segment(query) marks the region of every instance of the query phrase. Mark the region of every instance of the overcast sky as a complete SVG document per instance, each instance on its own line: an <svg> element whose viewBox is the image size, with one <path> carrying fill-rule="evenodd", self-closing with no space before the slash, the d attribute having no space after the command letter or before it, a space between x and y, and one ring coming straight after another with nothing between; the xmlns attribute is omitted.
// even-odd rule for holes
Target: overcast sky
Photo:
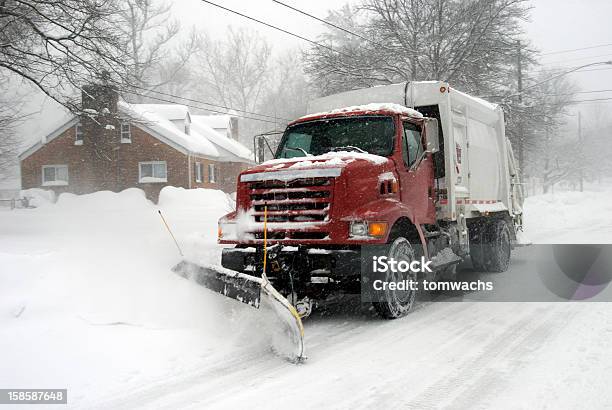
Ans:
<svg viewBox="0 0 612 410"><path fill-rule="evenodd" d="M533 0L532 22L526 23L528 34L534 45L544 53L612 43L612 0ZM205 28L211 35L221 35L227 26L242 27L249 27L259 31L264 36L279 50L296 47L307 47L308 43L232 14L198 0L181 0L173 2L173 12L182 21L185 26L194 25ZM325 25L275 3L271 0L212 0L216 3L281 27L314 40L325 29ZM558 54L543 57L541 62L561 66L575 67L597 61L612 60L612 47L602 47L578 52ZM583 90L612 89L612 66L610 70L570 74L578 82ZM311 0L307 1L283 0L284 2L322 18L327 15L328 10L340 8L344 4L356 2L344 0ZM591 93L581 97L592 98Z"/></svg>

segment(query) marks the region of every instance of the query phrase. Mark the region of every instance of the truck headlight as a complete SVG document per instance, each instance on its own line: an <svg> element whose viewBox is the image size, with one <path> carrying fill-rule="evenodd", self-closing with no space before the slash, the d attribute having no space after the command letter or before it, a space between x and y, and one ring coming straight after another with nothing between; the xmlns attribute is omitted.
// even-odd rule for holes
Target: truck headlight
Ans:
<svg viewBox="0 0 612 410"><path fill-rule="evenodd" d="M237 239L237 234L236 223L219 222L218 227L218 239L233 240Z"/></svg>
<svg viewBox="0 0 612 410"><path fill-rule="evenodd" d="M385 236L387 232L388 226L387 222L378 222L356 221L352 221L350 225L350 236L354 238L359 237L365 237L380 238Z"/></svg>
<svg viewBox="0 0 612 410"><path fill-rule="evenodd" d="M352 221L350 225L350 236L353 237L360 237L367 236L368 230L368 226L367 222L363 221Z"/></svg>

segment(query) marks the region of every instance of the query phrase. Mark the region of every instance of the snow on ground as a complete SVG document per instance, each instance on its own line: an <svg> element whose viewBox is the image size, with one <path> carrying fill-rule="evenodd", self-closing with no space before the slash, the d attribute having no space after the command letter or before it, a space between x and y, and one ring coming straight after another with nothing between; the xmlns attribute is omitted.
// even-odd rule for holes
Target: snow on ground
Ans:
<svg viewBox="0 0 612 410"><path fill-rule="evenodd" d="M564 191L528 197L524 203L525 227L525 232L530 240L534 243L548 244L559 243L597 243L605 244L612 243L612 186L607 190L587 191L583 192L571 191Z"/></svg>
<svg viewBox="0 0 612 410"><path fill-rule="evenodd" d="M157 212L161 209L189 260L218 264L221 249L216 243L216 220L234 206L232 199L216 190L164 188L157 206L146 200L141 190L130 189L120 193L100 192L86 196L60 195L57 204L0 212L0 382L2 388L68 388L70 408L150 408L323 407L345 408L384 407L428 408L550 408L603 407L612 403L606 377L612 370L612 353L608 346L612 333L611 304L527 303L425 303L407 317L396 321L382 321L360 310L313 317L306 322L307 363L297 367L269 354L265 317L253 309L207 291L168 271L181 259ZM609 242L612 238L612 191L583 193L563 192L529 198L525 205L527 235L535 242ZM520 250L516 252L510 274L523 274ZM45 196L36 195L41 206Z"/></svg>
<svg viewBox="0 0 612 410"><path fill-rule="evenodd" d="M0 371L0 386L8 388L28 387L39 388L68 387L72 393L71 402L77 404L132 381L168 375L194 367L204 358L213 357L218 359L236 351L235 343L240 344L240 315L233 315L233 304L171 273L169 269L181 259L156 210L161 209L183 248L183 252L193 260L220 260L220 250L216 243L217 219L233 207L232 201L223 192L203 189L187 191L177 188L164 188L157 206L146 200L141 190L129 189L121 193L101 192L81 196L62 194L57 203L37 208L0 212L0 350L3 356Z"/></svg>

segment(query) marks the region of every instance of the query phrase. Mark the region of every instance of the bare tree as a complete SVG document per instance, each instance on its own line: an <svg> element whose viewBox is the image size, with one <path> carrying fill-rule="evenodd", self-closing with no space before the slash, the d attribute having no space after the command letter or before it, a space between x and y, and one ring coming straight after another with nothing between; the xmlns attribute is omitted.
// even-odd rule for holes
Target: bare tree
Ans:
<svg viewBox="0 0 612 410"><path fill-rule="evenodd" d="M582 141L577 139L578 132L576 130L572 135L582 157L583 175L590 181L601 181L604 176L612 176L612 164L610 160L612 156L612 148L610 144L610 140L612 136L612 121L609 116L609 108L601 104L595 105L582 105L579 109L582 115Z"/></svg>
<svg viewBox="0 0 612 410"><path fill-rule="evenodd" d="M527 89L523 94L520 103L515 98L499 97L493 97L492 100L501 100L506 116L506 133L516 152L522 152L524 157L521 166L525 168L527 175L542 176L545 192L553 184L569 175L566 169L559 169L560 164L565 164L564 160L559 157L558 147L562 142L567 127L568 111L577 89L576 85L566 77L558 76L559 70L541 70L533 79L526 78L526 82L538 86Z"/></svg>
<svg viewBox="0 0 612 410"><path fill-rule="evenodd" d="M259 107L259 112L264 113L276 119L276 128L282 130L288 121L304 115L306 112L308 101L312 99L314 95L303 70L303 63L299 53L289 52L275 59L270 69L270 80Z"/></svg>
<svg viewBox="0 0 612 410"><path fill-rule="evenodd" d="M136 87L156 89L175 81L175 77L181 77L185 75L184 70L193 52L197 50L199 44L197 35L193 32L180 46L174 46L181 31L181 27L178 21L171 19L171 5L165 2L161 3L153 0L123 0L122 9L119 14L120 26L125 39L124 47L130 58L130 66Z"/></svg>
<svg viewBox="0 0 612 410"><path fill-rule="evenodd" d="M0 180L13 176L17 163L17 156L21 145L16 132L18 126L29 116L22 113L23 100L16 92L3 92L0 96ZM0 79L0 89L8 90L9 86L9 80L5 79Z"/></svg>
<svg viewBox="0 0 612 410"><path fill-rule="evenodd" d="M522 33L521 21L527 19L529 10L526 0L475 0L471 1L447 0L365 0L354 9L344 8L339 12L330 14L329 20L342 27L350 20L362 22L352 26L352 31L357 32L360 38L334 29L322 38L337 51L314 46L307 55L308 72L318 79L322 79L319 89L322 94L370 86L404 81L438 79L447 81L469 92L480 94L509 89L500 73L512 67L515 60L514 39ZM525 60L529 60L529 52L525 51Z"/></svg>
<svg viewBox="0 0 612 410"><path fill-rule="evenodd" d="M129 69L123 48L123 36L118 27L116 17L119 9L116 0L0 0L0 76L5 76L9 72L27 80L51 98L73 110L78 110L75 90L90 79L102 77L103 72L110 83L119 84L129 81Z"/></svg>
<svg viewBox="0 0 612 410"><path fill-rule="evenodd" d="M235 30L230 28L222 40L214 40L206 35L202 36L203 48L197 55L201 72L198 79L200 86L199 92L220 104L242 110L254 110L259 104L268 84L271 49L270 45L257 33L243 29Z"/></svg>

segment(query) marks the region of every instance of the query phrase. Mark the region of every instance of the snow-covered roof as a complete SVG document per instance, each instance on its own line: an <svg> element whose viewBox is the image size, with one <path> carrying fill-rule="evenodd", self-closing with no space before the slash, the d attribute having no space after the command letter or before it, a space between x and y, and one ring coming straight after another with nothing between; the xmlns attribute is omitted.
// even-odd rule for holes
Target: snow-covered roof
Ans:
<svg viewBox="0 0 612 410"><path fill-rule="evenodd" d="M148 111L154 112L158 115L168 120L182 120L190 115L188 107L184 105L178 104L137 104L140 109Z"/></svg>
<svg viewBox="0 0 612 410"><path fill-rule="evenodd" d="M214 130L212 126L209 125L209 116L201 115L191 115L192 120L191 127L192 132L195 131L201 134L214 144L220 153L221 157L229 161L242 161L247 160L252 162L254 157L252 152L242 144Z"/></svg>
<svg viewBox="0 0 612 410"><path fill-rule="evenodd" d="M223 114L224 115L201 115L197 117L200 117L199 122L208 126L214 129L226 129L230 127L230 123L232 116Z"/></svg>
<svg viewBox="0 0 612 410"><path fill-rule="evenodd" d="M129 118L133 125L143 129L161 141L183 152L228 162L253 162L253 155L251 151L240 143L221 134L208 125L211 116L195 116L190 114L188 107L178 104L132 104L119 100L118 107L120 112ZM43 134L34 144L30 146L20 155L21 160L30 155L77 123L79 119L76 115L66 112L66 115L54 122L47 133ZM192 122L188 135L182 126L176 125L173 121L179 120L189 118ZM214 120L219 122L221 117L225 117L229 125L230 115L220 115ZM199 119L195 123L194 118Z"/></svg>
<svg viewBox="0 0 612 410"><path fill-rule="evenodd" d="M189 152L215 158L221 156L213 143L204 136L193 130L188 134L171 122L170 119L165 118L168 114L173 114L167 105L161 105L159 112L156 104L131 104L126 102L120 101L119 106L120 111L129 116L135 120L135 125L151 131L156 137L167 140L171 143L178 145ZM187 110L185 115L189 115ZM175 111L178 113L180 108Z"/></svg>

